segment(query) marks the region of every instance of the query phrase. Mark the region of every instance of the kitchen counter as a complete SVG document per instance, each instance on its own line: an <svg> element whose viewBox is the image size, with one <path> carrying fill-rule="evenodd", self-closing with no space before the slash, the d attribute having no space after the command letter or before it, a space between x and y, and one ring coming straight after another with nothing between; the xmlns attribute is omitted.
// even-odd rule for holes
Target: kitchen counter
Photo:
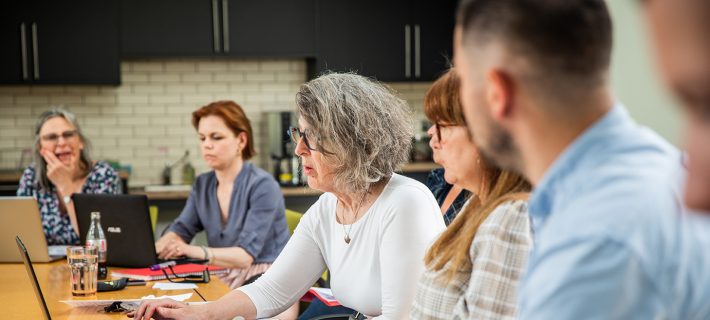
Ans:
<svg viewBox="0 0 710 320"><path fill-rule="evenodd" d="M22 176L23 171L11 169L2 169L0 172L0 183L19 183L20 179ZM118 174L120 179L124 180L129 178L129 173L125 171L119 171Z"/></svg>
<svg viewBox="0 0 710 320"><path fill-rule="evenodd" d="M171 185L167 186L148 186L140 188L129 188L129 194L143 194L147 196L149 200L186 200L191 190L191 186L187 185ZM319 196L323 192L312 189L306 186L298 186L296 187L280 187L284 197L304 197ZM402 168L401 173L424 173L440 167L438 164L431 162L416 162L405 164Z"/></svg>

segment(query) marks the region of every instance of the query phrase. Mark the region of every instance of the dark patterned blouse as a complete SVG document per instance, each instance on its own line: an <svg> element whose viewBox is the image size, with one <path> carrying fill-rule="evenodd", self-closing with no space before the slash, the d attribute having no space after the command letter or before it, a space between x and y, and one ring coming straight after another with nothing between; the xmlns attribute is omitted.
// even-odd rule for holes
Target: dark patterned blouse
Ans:
<svg viewBox="0 0 710 320"><path fill-rule="evenodd" d="M439 205L441 206L453 186L445 181L444 176L445 171L442 167L431 171L427 178L426 185L432 192ZM449 225L460 211L472 193L464 189L456 198L443 216L446 225Z"/></svg>
<svg viewBox="0 0 710 320"><path fill-rule="evenodd" d="M17 191L17 196L33 196L38 202L44 231L48 245L72 245L81 243L79 237L73 230L68 214L60 212L59 201L55 186L52 183L49 190L40 190L39 185L36 181L36 171L32 163L24 172L20 181L20 185ZM91 194L118 194L121 190L118 176L113 168L105 162L99 160L94 166L84 184L82 188L82 193Z"/></svg>

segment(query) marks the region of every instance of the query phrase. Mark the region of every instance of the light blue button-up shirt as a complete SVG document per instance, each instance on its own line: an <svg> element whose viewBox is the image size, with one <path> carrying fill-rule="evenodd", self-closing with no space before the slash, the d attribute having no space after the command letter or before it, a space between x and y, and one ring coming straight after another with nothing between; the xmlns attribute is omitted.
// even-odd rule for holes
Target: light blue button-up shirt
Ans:
<svg viewBox="0 0 710 320"><path fill-rule="evenodd" d="M535 245L519 289L520 319L710 319L710 217L686 213L682 206L680 180L684 171L679 151L652 132L635 124L622 105L617 105L574 141L551 166L531 196L529 209L533 222Z"/></svg>

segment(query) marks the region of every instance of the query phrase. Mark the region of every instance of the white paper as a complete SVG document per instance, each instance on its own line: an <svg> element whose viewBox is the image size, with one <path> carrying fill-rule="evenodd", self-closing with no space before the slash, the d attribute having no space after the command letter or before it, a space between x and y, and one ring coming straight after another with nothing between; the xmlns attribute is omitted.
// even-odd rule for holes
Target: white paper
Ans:
<svg viewBox="0 0 710 320"><path fill-rule="evenodd" d="M166 299L164 298L172 299L178 301L183 301L189 299L192 295L194 293L185 293L187 294L175 295L166 295L155 297L157 296L151 295L145 296L140 299Z"/></svg>
<svg viewBox="0 0 710 320"><path fill-rule="evenodd" d="M165 290L175 290L196 289L197 285L193 283L182 283L162 282L158 282L153 285L152 289Z"/></svg>
<svg viewBox="0 0 710 320"><path fill-rule="evenodd" d="M183 301L189 299L193 293L185 293L187 294L175 295L165 295L157 297L153 295L144 296L140 299L119 299L119 298L108 300L65 300L59 301L74 308L97 307L97 306L104 307L110 305L114 302L121 301L123 306L128 309L131 307L137 308L140 304L142 300L151 299L160 299L169 298L178 301Z"/></svg>
<svg viewBox="0 0 710 320"><path fill-rule="evenodd" d="M110 300L65 300L59 301L75 308L94 307L99 306L103 307L108 306L117 301L121 301L122 305L126 306L128 305L132 305L136 307L141 303L141 299L114 299Z"/></svg>

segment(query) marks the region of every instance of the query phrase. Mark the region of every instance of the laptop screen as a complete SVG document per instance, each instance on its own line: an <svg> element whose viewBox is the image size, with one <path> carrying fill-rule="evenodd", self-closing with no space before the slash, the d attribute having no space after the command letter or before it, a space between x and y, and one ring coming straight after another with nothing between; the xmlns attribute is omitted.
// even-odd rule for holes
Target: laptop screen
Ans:
<svg viewBox="0 0 710 320"><path fill-rule="evenodd" d="M41 305L45 320L51 320L51 316L48 309L46 302L44 298L33 267L30 257L26 248L18 235L16 238L16 242L26 268L28 274L32 282L35 294Z"/></svg>
<svg viewBox="0 0 710 320"><path fill-rule="evenodd" d="M112 266L142 268L158 263L155 249L153 232L150 220L147 197L142 195L73 194L72 198L75 206L81 242L85 243L86 237L91 221L90 217L91 213L96 211L101 213L101 224L107 241L107 265Z"/></svg>

